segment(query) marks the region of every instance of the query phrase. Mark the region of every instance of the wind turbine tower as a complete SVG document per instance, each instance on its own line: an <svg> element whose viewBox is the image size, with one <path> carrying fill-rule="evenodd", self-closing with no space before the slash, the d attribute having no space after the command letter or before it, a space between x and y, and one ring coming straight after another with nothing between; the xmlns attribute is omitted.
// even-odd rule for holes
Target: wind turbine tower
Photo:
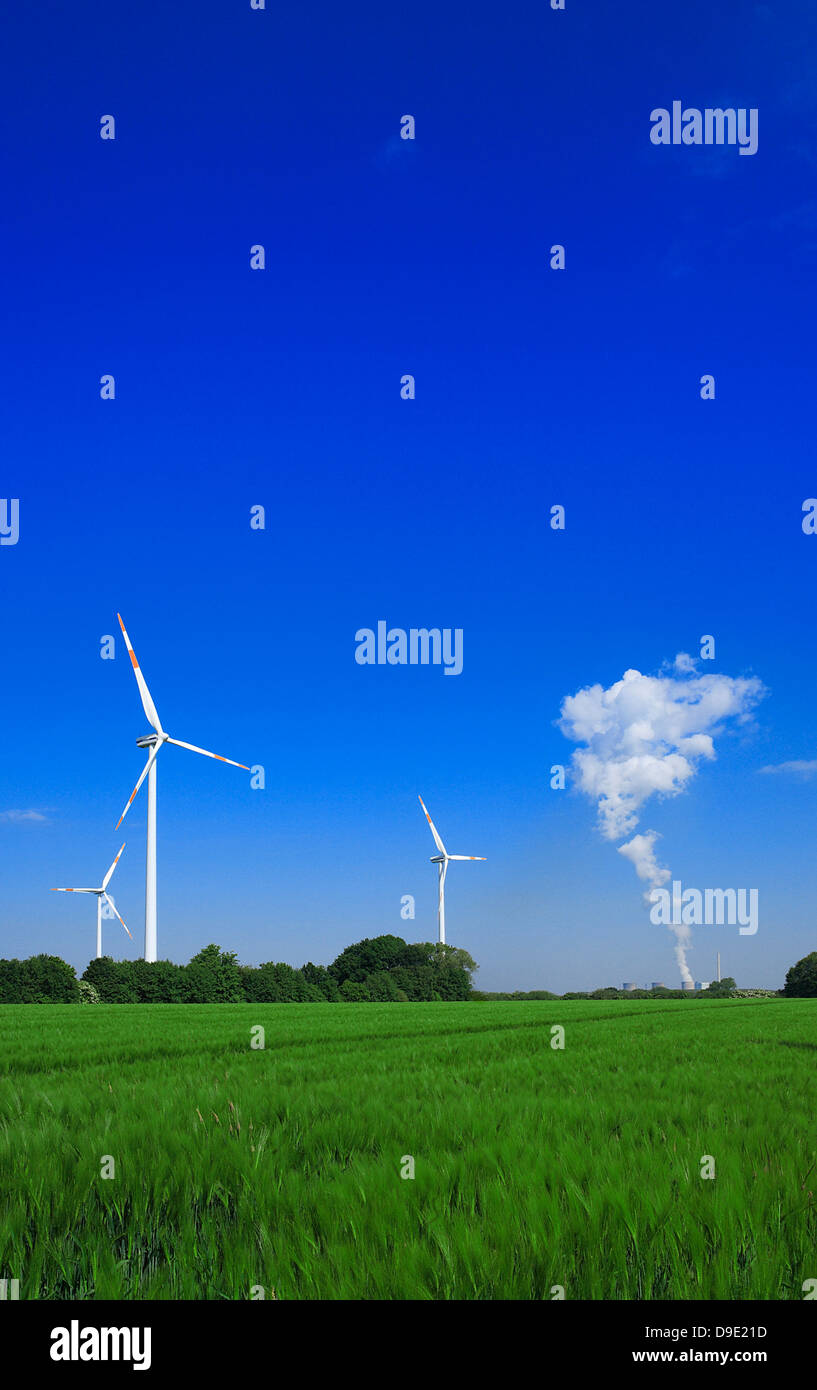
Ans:
<svg viewBox="0 0 817 1390"><path fill-rule="evenodd" d="M144 712L155 733L137 739L138 746L149 750L144 768L117 824L121 824L146 777L148 781L146 876L145 919L145 961L153 962L157 961L157 867L156 844L156 760L163 745L168 743L249 771L249 767L194 745L173 738L164 730L121 617L118 613L118 619L131 660Z"/></svg>
<svg viewBox="0 0 817 1390"><path fill-rule="evenodd" d="M119 920L129 936L133 939L130 932L119 913L112 898L107 892L107 888L125 846L124 842L122 847L111 865L104 878L101 887L95 889L87 888L66 888L52 889L52 891L97 895L97 917L96 958L102 958L102 904L103 898Z"/></svg>
<svg viewBox="0 0 817 1390"><path fill-rule="evenodd" d="M485 862L485 856L469 856L448 854L424 804L422 798L418 796L420 803L429 825L436 845L439 851L438 855L431 857L430 862L438 864L439 884L438 915L439 927L439 942L445 945L445 903L444 894L445 880L449 861L465 861L478 860Z"/></svg>

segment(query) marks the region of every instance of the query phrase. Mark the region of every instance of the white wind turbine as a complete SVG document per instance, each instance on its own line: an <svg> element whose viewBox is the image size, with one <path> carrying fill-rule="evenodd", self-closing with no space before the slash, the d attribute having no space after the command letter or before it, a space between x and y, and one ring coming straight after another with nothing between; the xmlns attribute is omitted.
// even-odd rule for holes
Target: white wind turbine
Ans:
<svg viewBox="0 0 817 1390"><path fill-rule="evenodd" d="M249 767L199 747L170 737L163 728L121 617L118 613L118 619L133 667L145 715L155 732L137 740L138 746L151 749L144 768L116 826L122 823L145 778L149 773L148 790L145 923L145 961L155 962L157 958L157 897L156 846L156 759L163 743L169 743L250 771Z"/></svg>
<svg viewBox="0 0 817 1390"><path fill-rule="evenodd" d="M441 854L431 858L430 862L437 864L439 873L439 898L438 907L439 929L439 942L445 945L445 917L444 886L448 863L453 860L461 861L472 860L478 860L485 862L485 856L469 856L448 854L421 798L417 796L428 821L434 840Z"/></svg>
<svg viewBox="0 0 817 1390"><path fill-rule="evenodd" d="M100 888L64 888L54 889L50 891L86 894L94 894L97 898L97 940L96 955L98 959L102 956L102 903L103 897L125 929L129 937L133 939L130 932L116 908L113 900L106 890L125 846L124 842L121 848L106 874Z"/></svg>

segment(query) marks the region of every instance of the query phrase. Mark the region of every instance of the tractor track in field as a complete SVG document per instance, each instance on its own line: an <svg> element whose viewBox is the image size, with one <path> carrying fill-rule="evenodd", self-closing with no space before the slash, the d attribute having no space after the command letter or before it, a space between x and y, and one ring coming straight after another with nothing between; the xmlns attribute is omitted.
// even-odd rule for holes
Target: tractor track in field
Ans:
<svg viewBox="0 0 817 1390"><path fill-rule="evenodd" d="M550 1018L546 1021L536 1019L485 1026L457 1026L440 1030L420 1029L343 1034L337 1038L314 1036L276 1040L267 1038L263 1051L286 1052L299 1049L324 1049L328 1046L359 1047L367 1045L373 1050L387 1043L417 1040L436 1042L451 1038L479 1036L487 1039L496 1035L546 1029L558 1020ZM245 1057L248 1050L247 1042L206 1045L197 1040L187 1048L157 1046L128 1056L112 1056L101 1051L100 1055L72 1061L63 1060L56 1066L53 1061L41 1066L33 1059L18 1065L11 1061L0 1067L0 1080L13 1080L15 1076L25 1076L70 1074L97 1067L126 1067L152 1060L236 1056ZM572 1028L630 1017L644 1018L667 1014L680 1015L680 1001L674 1001L674 1006L653 1007L648 1015L638 1010L615 1011L569 1020ZM705 1003L707 1014L735 1007L732 1000L717 1004ZM766 1000L757 1000L756 1007L769 1007ZM276 1008L285 1006L270 1003L257 1008ZM745 1001L743 1007L750 1007L756 1001ZM554 1001L554 1014L559 1001Z"/></svg>

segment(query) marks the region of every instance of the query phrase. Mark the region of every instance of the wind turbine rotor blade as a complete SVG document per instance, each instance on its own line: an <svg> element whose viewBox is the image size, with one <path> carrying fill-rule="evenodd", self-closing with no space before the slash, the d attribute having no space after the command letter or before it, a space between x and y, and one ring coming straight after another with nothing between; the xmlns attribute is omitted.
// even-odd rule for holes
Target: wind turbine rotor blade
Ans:
<svg viewBox="0 0 817 1390"><path fill-rule="evenodd" d="M146 762L139 779L117 823L116 829L118 829L129 809L158 754L159 749L162 747L162 742L158 741L153 745L150 756Z"/></svg>
<svg viewBox="0 0 817 1390"><path fill-rule="evenodd" d="M430 827L435 843L442 854L446 855L445 848L441 839L420 796L418 795L420 803Z"/></svg>
<svg viewBox="0 0 817 1390"><path fill-rule="evenodd" d="M168 737L166 741L177 746L181 747L240 768L244 770L251 771L249 767L240 763L194 745Z"/></svg>
<svg viewBox="0 0 817 1390"><path fill-rule="evenodd" d="M102 888L103 892L106 889L118 862L125 847L124 843L103 880Z"/></svg>
<svg viewBox="0 0 817 1390"><path fill-rule="evenodd" d="M114 913L121 923L130 938L133 939L131 934L118 911L112 899L108 893L104 892L103 896Z"/></svg>
<svg viewBox="0 0 817 1390"><path fill-rule="evenodd" d="M478 860L484 862L486 861L486 857L482 856L472 856L456 855L452 854L447 856L449 860L467 861Z"/></svg>
<svg viewBox="0 0 817 1390"><path fill-rule="evenodd" d="M144 711L149 722L156 732L161 734L163 732L157 711L140 668L134 651L120 615L116 614L118 619L132 663Z"/></svg>
<svg viewBox="0 0 817 1390"><path fill-rule="evenodd" d="M49 891L68 892L72 893L91 894L99 893L102 890L86 888L56 888Z"/></svg>

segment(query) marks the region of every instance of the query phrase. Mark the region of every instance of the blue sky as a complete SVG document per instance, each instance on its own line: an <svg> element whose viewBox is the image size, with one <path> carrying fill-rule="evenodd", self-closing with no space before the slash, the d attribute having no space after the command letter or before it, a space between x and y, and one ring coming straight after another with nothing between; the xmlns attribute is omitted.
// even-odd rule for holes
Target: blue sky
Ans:
<svg viewBox="0 0 817 1390"><path fill-rule="evenodd" d="M6 24L6 270L0 496L20 499L20 541L0 549L3 756L0 766L0 954L58 953L83 969L94 947L94 907L47 890L98 883L122 841L113 828L143 763L134 741L146 728L126 650L103 662L99 644L122 613L167 731L267 771L263 792L237 770L167 747L159 762L159 953L181 961L212 939L248 960L330 961L347 942L386 931L426 940L436 935L434 847L416 798L421 793L451 852L487 855L486 864L452 865L447 884L448 939L472 951L485 989L580 988L678 977L667 931L650 925L634 870L596 830L594 805L577 790L551 791L549 769L573 751L555 724L564 696L696 650L703 633L716 636L715 672L760 678L768 690L750 725L716 739L717 753L679 797L651 802L642 823L661 832L661 856L686 884L758 887L760 931L700 928L689 960L696 979L712 977L716 949L741 984L779 986L790 963L815 948L815 778L760 774L762 766L815 757L815 538L801 532L802 500L817 495L813 411L817 15L740 3L543 4L296 7L182 3L144 5L128 19L107 5L18 7ZM759 151L651 145L649 111L672 103L759 108ZM463 628L464 671L355 665L355 631L377 624ZM106 922L106 949L140 955L144 905L144 790L123 826L127 847L111 888L137 942ZM116 141L99 140L99 118L116 115ZM549 269L551 244L566 245L566 270ZM249 247L266 246L266 270L249 270ZM100 376L115 374L116 400L100 401ZM699 399L701 374L716 376L716 400ZM252 505L266 506L266 531L249 529ZM416 400L400 400L402 374L416 376ZM402 895L416 896L416 921L400 920ZM554 503L567 508L564 533L548 526ZM399 139L404 113L416 117L416 140Z"/></svg>

